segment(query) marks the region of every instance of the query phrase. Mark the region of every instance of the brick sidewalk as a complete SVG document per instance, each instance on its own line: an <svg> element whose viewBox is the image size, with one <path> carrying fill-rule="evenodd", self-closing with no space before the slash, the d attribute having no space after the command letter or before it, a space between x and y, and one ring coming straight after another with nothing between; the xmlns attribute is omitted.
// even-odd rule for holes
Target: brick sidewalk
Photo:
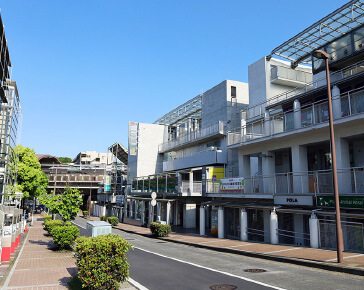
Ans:
<svg viewBox="0 0 364 290"><path fill-rule="evenodd" d="M162 238L171 242L180 243L192 246L206 248L217 251L234 253L253 257L262 258L278 261L285 262L335 271L355 274L364 275L364 253L346 252L343 253L344 261L341 265L337 263L337 254L335 250L318 249L303 247L299 247L288 245L274 245L266 243L254 242L249 241L245 242L237 240L222 239L206 236L202 236L192 233L179 233L173 232L166 238ZM151 237L151 233L148 228L121 223L119 223L115 228L128 232ZM96 217L91 217L92 220L100 220Z"/></svg>
<svg viewBox="0 0 364 290"><path fill-rule="evenodd" d="M53 246L52 238L44 235L46 232L43 228L43 220L39 214L35 220L33 226L29 228L28 235L17 259L5 282L3 289L40 289L44 290L53 289L67 289L67 283L72 279L70 278L78 272L72 252L56 252L52 250ZM120 288L125 289L136 289L128 283L124 283Z"/></svg>

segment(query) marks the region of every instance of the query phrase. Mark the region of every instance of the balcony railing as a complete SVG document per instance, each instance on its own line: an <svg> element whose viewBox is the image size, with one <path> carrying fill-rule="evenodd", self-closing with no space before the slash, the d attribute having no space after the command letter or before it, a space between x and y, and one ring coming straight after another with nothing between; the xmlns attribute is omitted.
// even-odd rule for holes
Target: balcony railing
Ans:
<svg viewBox="0 0 364 290"><path fill-rule="evenodd" d="M285 92L275 96L263 102L253 106L247 108L243 111L246 113L246 119L248 119L263 115L266 111L265 107L287 100L316 88L326 85L326 76L317 80L308 83L304 85ZM356 74L360 72L364 71L364 61L362 61L357 63L330 74L330 78L332 83L336 82Z"/></svg>
<svg viewBox="0 0 364 290"><path fill-rule="evenodd" d="M332 170L319 170L317 171L280 173L269 176L256 176L244 178L244 190L237 191L233 191L234 194L272 194L270 195L279 194L333 194L333 189ZM341 195L350 194L364 194L364 167L355 167L351 168L338 170L338 178L339 190ZM215 181L207 180L207 193L212 193L225 194L228 192L220 190L220 181Z"/></svg>
<svg viewBox="0 0 364 290"><path fill-rule="evenodd" d="M224 134L224 123L223 121L219 121L209 126L203 128L199 130L188 133L178 137L179 138L160 144L159 147L159 151L160 153L168 151L174 148L182 146L205 138L219 134Z"/></svg>
<svg viewBox="0 0 364 290"><path fill-rule="evenodd" d="M268 119L260 119L254 122L249 123L242 127L234 130L228 133L228 147L237 144L244 144L244 143L252 140L275 135L285 132L293 131L327 122L329 118L328 105L327 101L322 101L301 107L300 111L288 111L273 115ZM333 104L339 101L339 112L335 113L335 107L334 110L334 120L352 116L358 114L364 113L364 89L360 88L343 94L339 97L333 98ZM298 116L299 124L295 123L295 114L299 114Z"/></svg>

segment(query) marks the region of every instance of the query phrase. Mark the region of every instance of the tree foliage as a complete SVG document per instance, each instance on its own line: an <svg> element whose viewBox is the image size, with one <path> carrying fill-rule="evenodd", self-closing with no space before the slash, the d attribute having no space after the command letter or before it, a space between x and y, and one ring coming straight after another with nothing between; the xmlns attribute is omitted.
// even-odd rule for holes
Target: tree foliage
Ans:
<svg viewBox="0 0 364 290"><path fill-rule="evenodd" d="M17 168L18 172L17 177L17 190L23 193L23 198L29 198L37 197L45 193L48 186L48 179L45 173L41 170L41 166L36 156L34 151L28 147L22 147L21 145L17 145L16 149L19 155L18 158L18 164Z"/></svg>
<svg viewBox="0 0 364 290"><path fill-rule="evenodd" d="M75 188L66 187L64 192L60 194L44 194L39 198L40 202L47 206L52 213L57 214L61 216L64 223L67 221L74 220L76 216L79 211L83 201L79 190Z"/></svg>
<svg viewBox="0 0 364 290"><path fill-rule="evenodd" d="M72 161L72 159L68 157L58 157L58 160L62 163L71 163Z"/></svg>

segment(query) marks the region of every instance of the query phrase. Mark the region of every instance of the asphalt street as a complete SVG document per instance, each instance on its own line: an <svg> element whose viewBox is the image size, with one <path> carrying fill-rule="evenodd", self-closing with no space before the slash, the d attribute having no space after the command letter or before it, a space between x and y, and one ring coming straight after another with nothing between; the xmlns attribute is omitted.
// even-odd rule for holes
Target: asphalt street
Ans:
<svg viewBox="0 0 364 290"><path fill-rule="evenodd" d="M213 289L214 285L218 289L327 289L364 289L364 277L338 273L281 263L274 262L261 259L250 258L238 255L211 251L149 238L123 232L114 228L112 233L120 235L131 243L134 249L127 254L130 267L130 277L148 289ZM85 235L86 220L76 217L75 224L79 226L81 235ZM264 272L245 272L252 269L264 270ZM231 288L218 288L224 285L231 285Z"/></svg>

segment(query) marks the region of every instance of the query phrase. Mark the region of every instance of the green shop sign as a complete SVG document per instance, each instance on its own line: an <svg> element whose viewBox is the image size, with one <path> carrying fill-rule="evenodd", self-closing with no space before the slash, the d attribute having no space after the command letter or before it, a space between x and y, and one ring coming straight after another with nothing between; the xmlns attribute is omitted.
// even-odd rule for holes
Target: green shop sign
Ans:
<svg viewBox="0 0 364 290"><path fill-rule="evenodd" d="M340 207L345 208L364 208L364 197L350 196L346 196L344 197L340 197L339 199L340 203ZM318 196L317 199L317 206L320 207L335 207L334 198L333 196Z"/></svg>

